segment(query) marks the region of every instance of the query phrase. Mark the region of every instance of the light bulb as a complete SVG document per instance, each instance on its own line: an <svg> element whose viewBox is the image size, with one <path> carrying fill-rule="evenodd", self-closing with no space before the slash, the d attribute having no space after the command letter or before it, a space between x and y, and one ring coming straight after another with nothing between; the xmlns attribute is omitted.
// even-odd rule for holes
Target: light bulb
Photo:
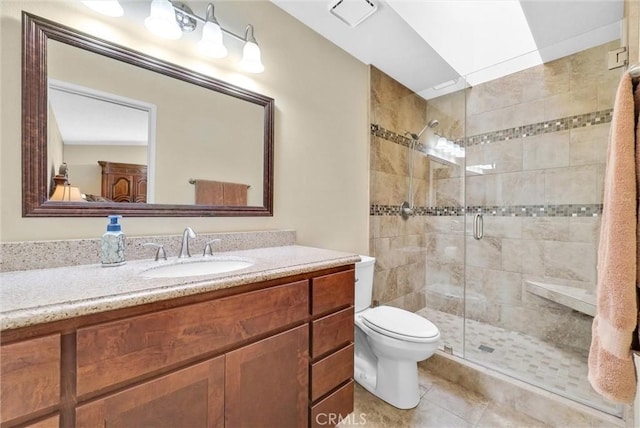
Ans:
<svg viewBox="0 0 640 428"><path fill-rule="evenodd" d="M145 20L145 25L150 32L160 37L168 39L179 39L182 35L182 31L176 21L174 8L173 7L169 0L153 0L150 9L150 15Z"/></svg>
<svg viewBox="0 0 640 428"><path fill-rule="evenodd" d="M213 58L224 58L228 52L225 46L224 47L222 30L217 22L208 21L204 24L202 38L198 43L198 48L203 54Z"/></svg>
<svg viewBox="0 0 640 428"><path fill-rule="evenodd" d="M253 73L260 73L264 71L264 66L261 61L261 55L260 50L257 44L251 41L247 41L244 46L243 53L240 65L244 70Z"/></svg>

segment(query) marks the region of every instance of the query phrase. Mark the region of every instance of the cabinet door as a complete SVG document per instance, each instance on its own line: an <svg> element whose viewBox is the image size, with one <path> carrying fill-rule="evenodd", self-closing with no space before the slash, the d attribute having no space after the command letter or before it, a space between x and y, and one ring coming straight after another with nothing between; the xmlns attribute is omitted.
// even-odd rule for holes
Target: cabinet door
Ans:
<svg viewBox="0 0 640 428"><path fill-rule="evenodd" d="M98 427L112 428L127 427L135 428L142 427L179 427L200 428L223 427L224 395L224 355L176 372L81 406L76 409L76 426L89 428Z"/></svg>
<svg viewBox="0 0 640 428"><path fill-rule="evenodd" d="M31 414L46 412L54 409L59 404L60 390L60 337L58 334L1 346L0 354L0 423Z"/></svg>
<svg viewBox="0 0 640 428"><path fill-rule="evenodd" d="M145 203L147 199L147 180L146 175L142 176L138 176L134 178L133 202L141 203Z"/></svg>
<svg viewBox="0 0 640 428"><path fill-rule="evenodd" d="M231 352L226 357L225 394L225 423L227 427L265 427L298 428L307 426L308 418L308 326L303 325Z"/></svg>
<svg viewBox="0 0 640 428"><path fill-rule="evenodd" d="M133 189L134 187L133 176L127 176L123 175L119 176L114 175L110 175L107 182L108 189L106 197L116 202L134 202L133 197Z"/></svg>

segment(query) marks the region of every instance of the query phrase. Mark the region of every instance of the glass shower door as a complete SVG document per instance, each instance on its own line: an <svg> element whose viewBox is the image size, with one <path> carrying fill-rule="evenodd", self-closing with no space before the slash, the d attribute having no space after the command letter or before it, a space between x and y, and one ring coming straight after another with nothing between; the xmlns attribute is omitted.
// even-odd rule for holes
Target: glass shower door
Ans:
<svg viewBox="0 0 640 428"><path fill-rule="evenodd" d="M467 359L609 413L619 415L621 408L595 394L587 380L587 360L595 302L596 251L602 200L604 166L613 99L622 69L607 71L606 52L620 46L618 40L466 89L465 187L466 211L465 246L465 314L464 355Z"/></svg>
<svg viewBox="0 0 640 428"><path fill-rule="evenodd" d="M431 129L421 141L421 152L428 161L428 170L425 209L423 213L426 256L426 271L423 289L425 297L425 308L418 312L437 326L441 334L440 346L442 350L463 358L464 299L465 267L464 259L465 249L465 207L464 126L465 94L463 90L448 95L429 100L427 104L427 120L438 120L438 126Z"/></svg>

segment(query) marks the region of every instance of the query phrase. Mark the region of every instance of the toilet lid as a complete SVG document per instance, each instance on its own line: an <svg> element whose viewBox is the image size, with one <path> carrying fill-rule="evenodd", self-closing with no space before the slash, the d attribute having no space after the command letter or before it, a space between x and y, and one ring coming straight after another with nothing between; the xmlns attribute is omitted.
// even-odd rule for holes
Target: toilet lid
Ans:
<svg viewBox="0 0 640 428"><path fill-rule="evenodd" d="M439 330L435 325L426 319L418 315L402 309L388 306L378 306L365 311L361 314L363 322L369 327L379 333L392 337L409 340L420 341L439 337Z"/></svg>

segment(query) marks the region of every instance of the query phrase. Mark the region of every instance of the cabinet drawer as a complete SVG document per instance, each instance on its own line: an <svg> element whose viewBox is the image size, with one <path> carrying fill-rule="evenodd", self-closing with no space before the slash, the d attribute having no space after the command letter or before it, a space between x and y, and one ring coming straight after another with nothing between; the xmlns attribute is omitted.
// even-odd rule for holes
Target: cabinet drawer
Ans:
<svg viewBox="0 0 640 428"><path fill-rule="evenodd" d="M311 410L310 427L330 427L334 426L342 419L346 418L353 411L354 405L354 381L352 380L324 399L312 406Z"/></svg>
<svg viewBox="0 0 640 428"><path fill-rule="evenodd" d="M353 341L354 339L354 309L353 306L343 310L316 320L312 321L312 348L311 350L312 358L318 357L326 353L337 349Z"/></svg>
<svg viewBox="0 0 640 428"><path fill-rule="evenodd" d="M77 428L110 427L205 427L210 428L224 426L223 412L224 402L224 381L225 357L221 356L216 358L141 384L76 408L76 424Z"/></svg>
<svg viewBox="0 0 640 428"><path fill-rule="evenodd" d="M311 368L311 401L316 400L347 380L353 377L354 371L354 345L352 344L332 354L313 364Z"/></svg>
<svg viewBox="0 0 640 428"><path fill-rule="evenodd" d="M355 270L349 270L312 279L312 314L314 315L323 313L331 310L354 305L355 279Z"/></svg>
<svg viewBox="0 0 640 428"><path fill-rule="evenodd" d="M157 312L80 329L77 333L77 394L81 397L86 394L138 378L146 374L220 350L225 350L240 342L306 319L309 309L309 287L307 280L205 302Z"/></svg>
<svg viewBox="0 0 640 428"><path fill-rule="evenodd" d="M60 394L60 336L58 334L2 346L0 350L0 413L2 422L58 405Z"/></svg>

